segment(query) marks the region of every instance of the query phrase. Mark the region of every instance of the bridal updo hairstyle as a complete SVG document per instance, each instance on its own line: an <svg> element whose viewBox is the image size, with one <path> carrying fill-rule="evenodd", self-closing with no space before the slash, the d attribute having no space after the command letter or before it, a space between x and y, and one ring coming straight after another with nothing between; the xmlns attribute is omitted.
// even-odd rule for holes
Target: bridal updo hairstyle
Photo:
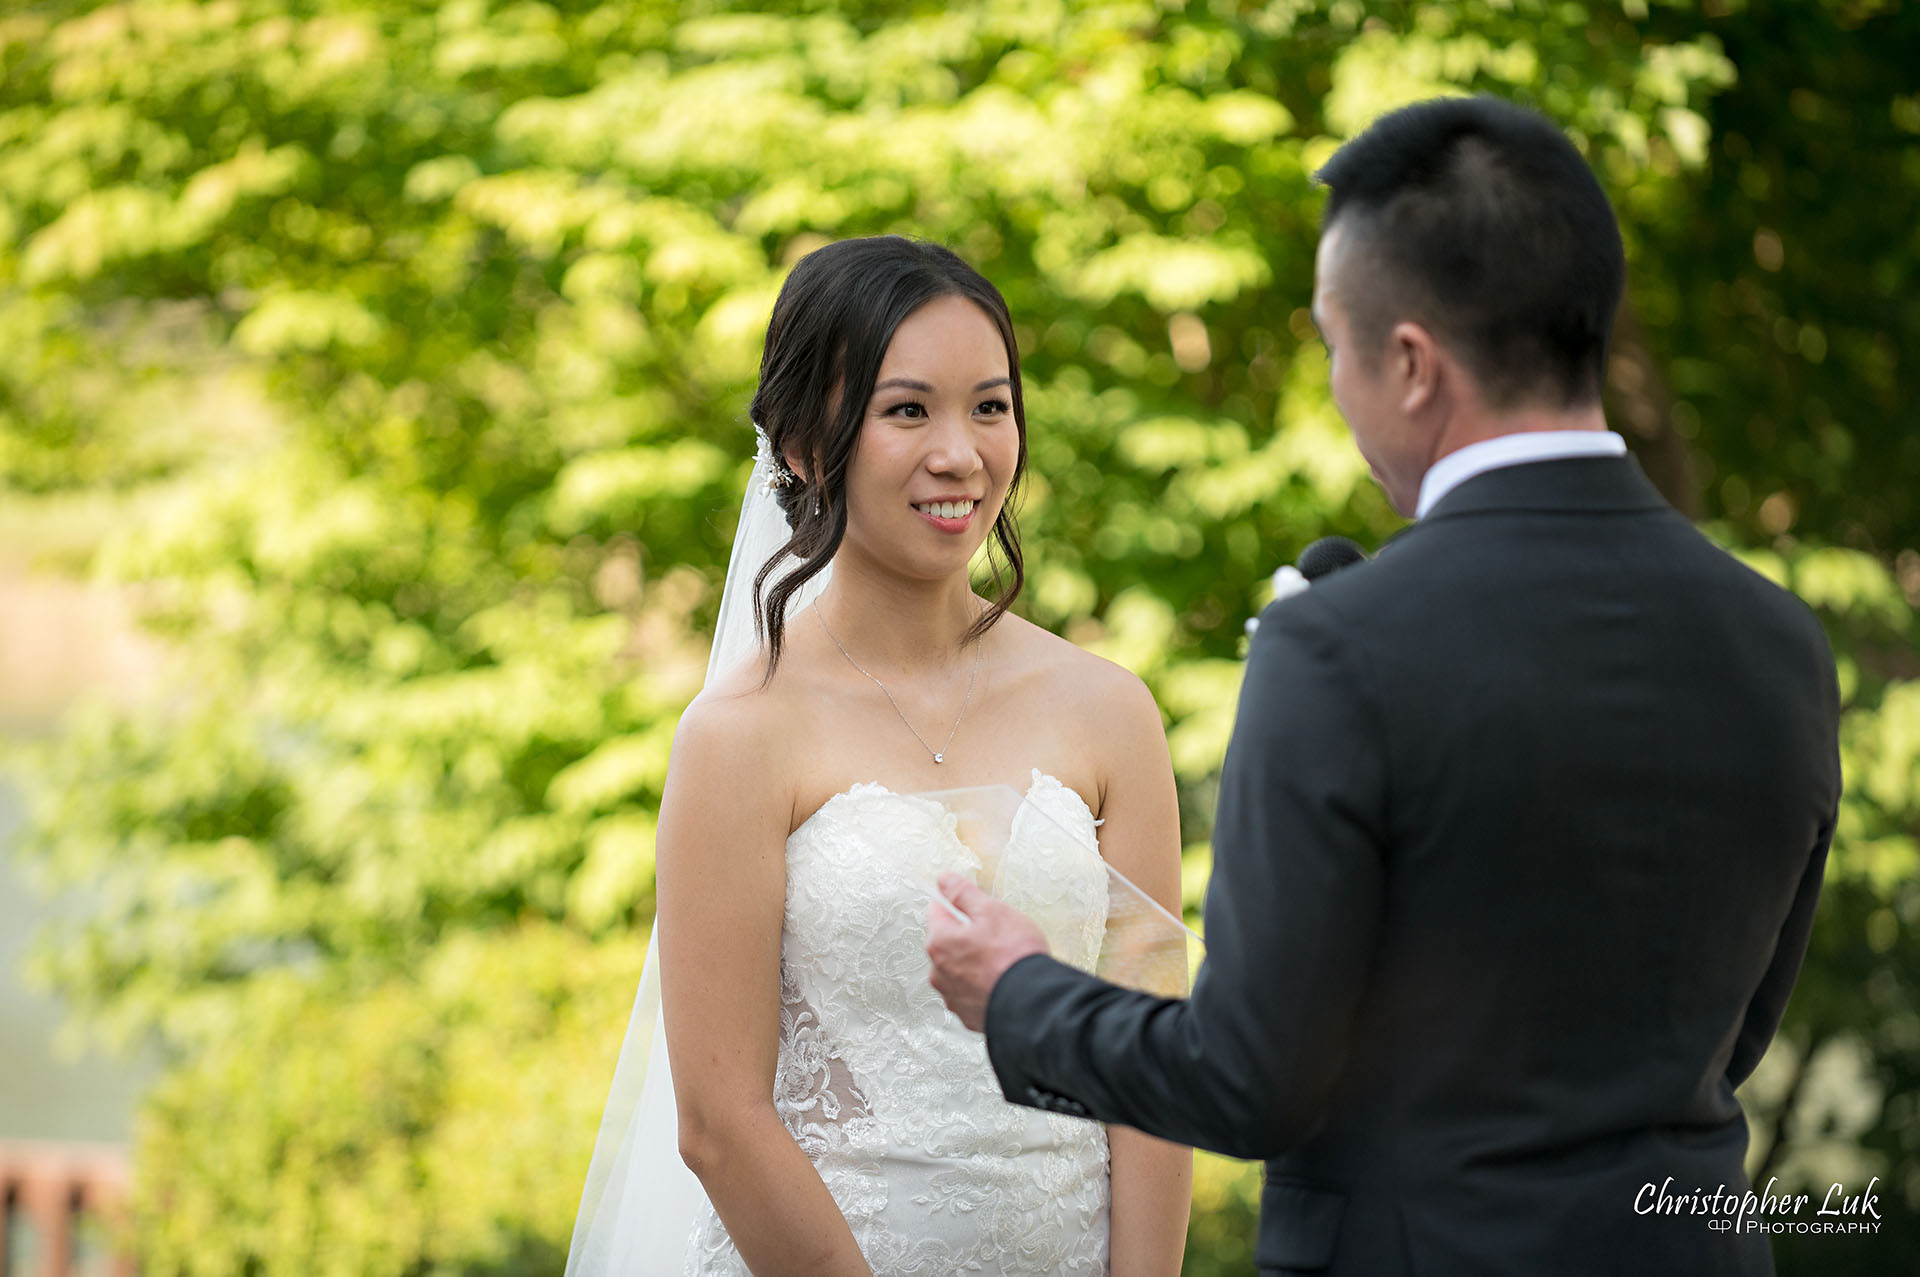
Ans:
<svg viewBox="0 0 1920 1277"><path fill-rule="evenodd" d="M1348 309L1363 360L1370 366L1395 322L1418 321L1451 349L1473 374L1491 406L1504 409L1533 401L1557 407L1585 406L1601 398L1609 340L1624 285L1625 261L1618 224L1598 180L1567 137L1547 118L1500 100L1485 96L1427 101L1386 114L1338 151L1315 177L1331 189L1323 224L1343 228L1352 289Z"/></svg>
<svg viewBox="0 0 1920 1277"><path fill-rule="evenodd" d="M899 325L924 304L955 295L973 301L998 330L1006 348L1010 377L1009 398L1020 442L1016 465L992 532L1006 564L993 563L994 601L965 635L965 642L982 637L1008 609L1024 584L1023 560L1011 509L1027 461L1026 430L1018 349L1006 303L994 285L946 247L896 236L844 239L803 256L785 281L772 311L750 415L778 458L801 458L800 481L776 491L794 533L760 571L754 589L756 625L768 646L767 677L771 677L781 655L787 609L794 594L833 560L847 529L846 479L882 362ZM789 557L801 562L783 571Z"/></svg>

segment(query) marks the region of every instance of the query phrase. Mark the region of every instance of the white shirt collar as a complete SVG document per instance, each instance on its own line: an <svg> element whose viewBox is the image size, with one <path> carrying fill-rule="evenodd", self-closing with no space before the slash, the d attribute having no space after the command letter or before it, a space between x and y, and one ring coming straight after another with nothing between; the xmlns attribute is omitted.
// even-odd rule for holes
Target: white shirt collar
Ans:
<svg viewBox="0 0 1920 1277"><path fill-rule="evenodd" d="M1624 456L1627 450L1624 438L1614 431L1577 429L1522 432L1500 436L1463 447L1437 461L1424 476L1418 496L1415 518L1424 518L1443 497L1464 482L1490 470L1534 462L1581 457Z"/></svg>

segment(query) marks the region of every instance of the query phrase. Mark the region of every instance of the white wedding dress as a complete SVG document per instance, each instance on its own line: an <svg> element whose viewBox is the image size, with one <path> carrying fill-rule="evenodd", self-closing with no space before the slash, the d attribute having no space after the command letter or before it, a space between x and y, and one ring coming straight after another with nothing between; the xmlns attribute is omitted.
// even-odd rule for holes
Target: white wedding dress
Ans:
<svg viewBox="0 0 1920 1277"><path fill-rule="evenodd" d="M1108 1264L1108 1145L1103 1125L1008 1104L1002 1097L981 1036L960 1025L931 986L925 946L929 883L946 869L977 875L980 863L954 833L954 818L934 802L863 783L829 800L789 836L782 964L782 1014L773 1103L789 1132L815 1165L875 1274L1105 1274ZM1063 830L1092 845L1095 821L1083 799L1060 782L1035 770L1028 800L1045 818L1015 824L996 893L1040 924L1056 957L1091 967L1106 923L1108 885L1103 869L1059 836ZM745 1274L747 1270L710 1205L703 1203L685 1253L686 1274Z"/></svg>
<svg viewBox="0 0 1920 1277"><path fill-rule="evenodd" d="M956 818L936 802L861 783L824 804L788 838L780 1039L772 1100L787 1129L818 1170L874 1273L1026 1277L1107 1273L1109 1181L1106 1131L1100 1124L1011 1105L1001 1096L982 1038L961 1026L930 985L925 923L936 875L947 868L976 873L981 864L955 834ZM566 1277L666 1277L747 1272L699 1183L678 1155L676 1102L667 1056L655 935L649 951L583 1190L567 1262ZM1097 823L1080 795L1035 770L1027 808L1017 816L991 890L1040 924L1056 958L1091 969L1107 923L1109 900L1104 862L1087 854ZM753 585L764 564L776 563L791 534L769 481L778 468L763 435L733 545L709 662L708 681L758 650ZM790 600L790 618L826 585L824 571Z"/></svg>

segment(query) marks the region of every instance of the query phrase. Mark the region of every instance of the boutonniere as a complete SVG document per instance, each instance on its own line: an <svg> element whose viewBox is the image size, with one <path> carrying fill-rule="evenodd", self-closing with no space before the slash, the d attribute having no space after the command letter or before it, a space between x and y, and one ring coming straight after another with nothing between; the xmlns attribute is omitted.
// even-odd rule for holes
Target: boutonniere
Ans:
<svg viewBox="0 0 1920 1277"><path fill-rule="evenodd" d="M1303 593L1309 588L1310 583L1295 566L1287 565L1276 570L1271 577L1274 602ZM1247 619L1244 630L1250 639L1259 627L1258 615Z"/></svg>

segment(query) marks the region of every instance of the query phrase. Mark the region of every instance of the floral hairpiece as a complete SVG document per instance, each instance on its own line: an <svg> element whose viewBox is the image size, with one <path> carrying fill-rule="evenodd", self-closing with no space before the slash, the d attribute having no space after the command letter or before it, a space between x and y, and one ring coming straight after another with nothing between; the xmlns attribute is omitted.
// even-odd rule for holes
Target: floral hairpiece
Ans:
<svg viewBox="0 0 1920 1277"><path fill-rule="evenodd" d="M756 425L756 466L765 465L770 471L764 483L764 490L770 493L800 484L800 478L787 464L784 458L775 453L765 432Z"/></svg>

